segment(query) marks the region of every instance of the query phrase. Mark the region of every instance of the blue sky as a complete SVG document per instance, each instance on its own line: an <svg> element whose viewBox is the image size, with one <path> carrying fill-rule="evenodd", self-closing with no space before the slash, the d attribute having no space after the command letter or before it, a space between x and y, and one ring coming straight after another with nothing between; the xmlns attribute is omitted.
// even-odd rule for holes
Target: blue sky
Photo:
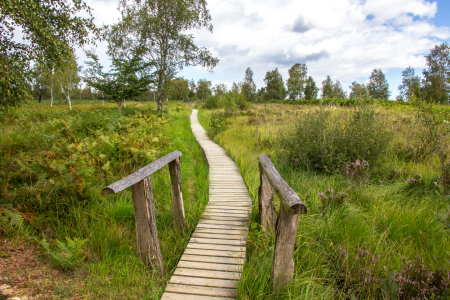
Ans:
<svg viewBox="0 0 450 300"><path fill-rule="evenodd" d="M340 82L346 91L353 81L366 82L374 68L381 68L389 82L393 99L398 93L397 87L401 82L401 71L411 65L420 76L425 65L425 57L434 46L445 41L450 42L450 0L429 1L425 0L320 0L310 1L288 0L209 0L208 4L214 28L213 34L205 31L192 31L197 45L207 47L220 61L212 74L197 67L186 68L178 74L184 78L196 80L206 78L215 84L225 82L228 86L243 79L246 68L250 67L254 73L254 79L258 87L264 86L264 76L267 71L278 68L284 80L287 80L288 69L295 63L305 63L308 67L308 74L314 78L319 87L327 75ZM120 15L117 9L117 0L86 0L94 10L94 16L98 25L116 22ZM109 64L105 55L106 45L100 44L97 51L104 66ZM79 61L83 61L82 51L78 51Z"/></svg>

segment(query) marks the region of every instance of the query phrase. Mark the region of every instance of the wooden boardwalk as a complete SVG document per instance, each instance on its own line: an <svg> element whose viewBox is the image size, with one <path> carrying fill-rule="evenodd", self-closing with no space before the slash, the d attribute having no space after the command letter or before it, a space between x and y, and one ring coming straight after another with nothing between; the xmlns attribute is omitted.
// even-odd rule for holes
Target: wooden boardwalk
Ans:
<svg viewBox="0 0 450 300"><path fill-rule="evenodd" d="M236 282L240 279L240 275L245 256L249 216L251 209L251 200L238 168L234 162L221 147L209 139L205 131L198 121L197 110L193 110L191 117L191 128L198 142L204 151L210 167L210 179L209 202L193 234L161 299L166 300L172 300L209 299L214 300L225 299L229 300L237 297Z"/></svg>

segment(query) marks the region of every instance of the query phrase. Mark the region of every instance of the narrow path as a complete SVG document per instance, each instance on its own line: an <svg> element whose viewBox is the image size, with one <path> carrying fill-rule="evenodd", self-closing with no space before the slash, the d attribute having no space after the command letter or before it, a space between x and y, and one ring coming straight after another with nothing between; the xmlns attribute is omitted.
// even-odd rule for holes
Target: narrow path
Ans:
<svg viewBox="0 0 450 300"><path fill-rule="evenodd" d="M245 256L249 214L251 210L251 200L238 168L234 162L220 146L210 140L205 131L198 121L197 110L193 110L191 117L191 128L198 142L205 152L210 168L209 174L210 178L209 201L204 213L195 230L161 299L166 300L173 300L208 299L215 300L224 299L229 300L237 297L236 282L240 279L240 275Z"/></svg>

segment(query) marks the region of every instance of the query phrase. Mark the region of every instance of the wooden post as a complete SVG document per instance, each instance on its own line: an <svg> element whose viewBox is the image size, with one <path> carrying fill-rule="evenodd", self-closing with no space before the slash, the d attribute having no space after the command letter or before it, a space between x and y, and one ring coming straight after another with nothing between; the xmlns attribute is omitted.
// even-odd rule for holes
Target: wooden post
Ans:
<svg viewBox="0 0 450 300"><path fill-rule="evenodd" d="M274 194L273 190L262 168L261 164L259 164L260 172L260 182L258 202L259 210L259 220L262 227L266 232L275 232L276 220L277 216L273 206L273 202Z"/></svg>
<svg viewBox="0 0 450 300"><path fill-rule="evenodd" d="M180 167L180 158L176 158L176 159L169 163L169 168L171 180L172 208L173 206L173 222L175 227L178 231L182 233L186 233L187 231L183 201L182 194L181 176Z"/></svg>
<svg viewBox="0 0 450 300"><path fill-rule="evenodd" d="M138 256L144 263L148 267L156 268L164 277L165 275L164 265L160 249L156 224L155 207L151 184L151 178L147 177L131 186L135 215L135 221L136 233Z"/></svg>
<svg viewBox="0 0 450 300"><path fill-rule="evenodd" d="M279 217L277 221L276 236L274 256L272 269L273 289L276 290L284 286L285 284L293 279L294 265L293 257L299 219L299 214L294 214L290 215L286 211L281 203Z"/></svg>

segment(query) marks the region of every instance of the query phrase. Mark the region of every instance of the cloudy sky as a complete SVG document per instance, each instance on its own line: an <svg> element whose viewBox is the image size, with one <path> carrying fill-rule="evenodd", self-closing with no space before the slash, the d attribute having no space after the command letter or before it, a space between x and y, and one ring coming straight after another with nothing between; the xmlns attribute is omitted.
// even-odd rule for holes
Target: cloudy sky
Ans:
<svg viewBox="0 0 450 300"><path fill-rule="evenodd" d="M393 99L398 93L397 87L401 82L401 71L408 66L413 66L420 75L425 65L425 56L434 45L450 41L450 0L322 0L306 1L294 0L209 0L208 5L212 18L214 29L212 34L206 31L194 31L196 45L207 47L221 61L211 74L197 67L186 68L178 74L187 79L199 80L205 78L215 83L223 82L229 85L242 80L247 66L254 71L254 79L258 87L264 86L264 76L267 71L278 68L285 81L288 77L288 70L294 63L305 63L308 68L308 75L312 76L321 88L321 82L329 74L333 80L339 79L346 90L353 81L366 82L374 68L381 68L389 81ZM115 23L121 15L117 10L117 0L88 0L87 2L93 9L96 25ZM97 51L104 65L110 65L105 54L106 45L100 44ZM81 51L77 52L81 64L84 59Z"/></svg>

